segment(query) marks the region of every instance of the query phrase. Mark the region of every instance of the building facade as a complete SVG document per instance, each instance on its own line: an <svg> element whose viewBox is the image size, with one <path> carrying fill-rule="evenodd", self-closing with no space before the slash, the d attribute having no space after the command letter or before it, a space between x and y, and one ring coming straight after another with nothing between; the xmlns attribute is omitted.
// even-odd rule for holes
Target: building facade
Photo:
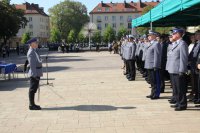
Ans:
<svg viewBox="0 0 200 133"><path fill-rule="evenodd" d="M18 32L16 36L12 38L12 42L11 47L13 47L17 45L17 44L21 44L21 39L23 34L25 33L29 33L31 37L31 38L36 37L38 37L41 44L46 43L48 40L50 36L50 21L49 17L44 11L44 9L37 4L31 4L27 2L19 5L15 5L16 8L24 10L26 19L28 20L28 22L26 26L24 24Z"/></svg>
<svg viewBox="0 0 200 133"><path fill-rule="evenodd" d="M134 30L132 27L132 19L136 18L140 16L144 8L149 5L154 6L156 6L159 2L159 0L150 2L143 2L140 0L137 1L139 2L132 2L134 1L129 2L129 3L125 1L122 3L112 3L114 2L108 3L104 3L102 0L90 13L90 22L95 23L97 27L98 30L101 31L101 35L103 35L104 31L109 24L114 30L117 36L117 34L121 26L122 26L125 28L127 28L129 34L136 34L135 28Z"/></svg>

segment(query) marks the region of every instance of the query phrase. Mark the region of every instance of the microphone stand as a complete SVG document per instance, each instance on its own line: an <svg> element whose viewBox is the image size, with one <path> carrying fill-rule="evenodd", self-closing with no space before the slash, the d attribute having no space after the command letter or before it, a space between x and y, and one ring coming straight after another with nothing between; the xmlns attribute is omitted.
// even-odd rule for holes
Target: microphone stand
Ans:
<svg viewBox="0 0 200 133"><path fill-rule="evenodd" d="M48 58L49 48L48 50L45 58L46 60L46 67L47 79L47 85L52 85L53 86L50 82L49 84L48 73Z"/></svg>

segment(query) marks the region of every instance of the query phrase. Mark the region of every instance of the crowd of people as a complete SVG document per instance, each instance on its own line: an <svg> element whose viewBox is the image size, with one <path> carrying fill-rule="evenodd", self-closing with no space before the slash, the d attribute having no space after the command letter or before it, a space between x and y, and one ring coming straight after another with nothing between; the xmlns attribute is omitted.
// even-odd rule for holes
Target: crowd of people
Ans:
<svg viewBox="0 0 200 133"><path fill-rule="evenodd" d="M187 109L188 100L193 102L195 104L200 104L200 80L199 76L200 62L200 30L199 30L192 34L187 33L184 29L180 28L173 28L169 34L161 34L157 32L153 31L149 31L148 35L145 35L139 38L140 39L135 38L131 35L123 37L121 41L122 43L120 50L120 54L124 63L124 74L129 81L134 81L136 78L136 68L142 75L150 85L151 90L146 97L152 100L158 99L160 98L160 94L165 92L165 80L171 79L170 80L172 90L172 94L171 99L169 99L170 106L176 110L174 111L181 111ZM191 83L192 91L188 90L189 83ZM187 92L191 93L187 96ZM199 105L194 106L198 107Z"/></svg>

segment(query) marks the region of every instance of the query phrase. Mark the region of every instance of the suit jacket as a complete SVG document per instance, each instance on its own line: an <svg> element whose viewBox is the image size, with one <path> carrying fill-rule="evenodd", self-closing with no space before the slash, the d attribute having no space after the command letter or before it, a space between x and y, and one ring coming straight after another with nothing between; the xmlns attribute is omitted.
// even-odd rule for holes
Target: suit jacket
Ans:
<svg viewBox="0 0 200 133"><path fill-rule="evenodd" d="M135 60L136 44L132 42L128 42L125 48L125 52L124 57L126 60Z"/></svg>
<svg viewBox="0 0 200 133"><path fill-rule="evenodd" d="M167 50L167 56L166 69L168 71L171 58L170 60L171 56L172 58L171 54L172 50L171 50L173 46L173 43L172 43L168 45Z"/></svg>
<svg viewBox="0 0 200 133"><path fill-rule="evenodd" d="M30 68L28 74L29 77L36 77L34 78L38 77L41 77L43 75L42 68L42 61L37 51L35 50L37 49L29 48L27 55L27 58L29 62L29 66Z"/></svg>
<svg viewBox="0 0 200 133"><path fill-rule="evenodd" d="M194 46L188 57L189 65L191 69L192 70L196 70L196 64L198 56L198 54L200 51L200 42L197 42Z"/></svg>
<svg viewBox="0 0 200 133"><path fill-rule="evenodd" d="M174 74L185 73L187 72L188 56L188 45L181 39L177 41L175 41L170 53L171 58L169 58L168 71L169 73Z"/></svg>
<svg viewBox="0 0 200 133"><path fill-rule="evenodd" d="M148 49L149 44L148 43L144 43L143 52L142 61L145 61L146 57L147 47Z"/></svg>
<svg viewBox="0 0 200 133"><path fill-rule="evenodd" d="M161 46L158 42L154 40L155 41L151 41L149 46L147 48L146 55L145 64L145 68L147 69L160 68L161 66Z"/></svg>

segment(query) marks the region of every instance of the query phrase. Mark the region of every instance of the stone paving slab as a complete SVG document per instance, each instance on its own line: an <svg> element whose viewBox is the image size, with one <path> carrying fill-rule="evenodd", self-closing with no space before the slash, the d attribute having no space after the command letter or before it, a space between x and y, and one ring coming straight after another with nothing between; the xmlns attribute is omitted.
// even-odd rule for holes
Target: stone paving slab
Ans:
<svg viewBox="0 0 200 133"><path fill-rule="evenodd" d="M74 53L64 54L51 52L49 58L49 81L54 86L46 86L46 72L41 81L41 91L39 104L42 106L43 110L39 111L28 111L28 93L29 81L25 79L23 74L19 74L19 79L13 79L9 81L0 80L0 133L83 133L199 133L200 113L200 108L195 108L193 104L189 103L188 110L180 112L175 112L170 106L167 100L171 94L171 89L167 88L167 93L162 94L160 100L150 100L144 97L150 92L149 86L138 73L136 81L130 82L123 76L121 66L123 65L119 55L110 54L107 52L97 52Z"/></svg>

